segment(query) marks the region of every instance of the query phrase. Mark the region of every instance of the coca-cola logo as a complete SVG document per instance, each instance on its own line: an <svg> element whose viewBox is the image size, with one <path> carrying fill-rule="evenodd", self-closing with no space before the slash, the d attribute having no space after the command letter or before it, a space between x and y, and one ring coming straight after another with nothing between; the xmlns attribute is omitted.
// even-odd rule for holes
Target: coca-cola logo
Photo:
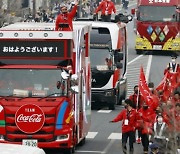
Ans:
<svg viewBox="0 0 180 154"><path fill-rule="evenodd" d="M45 117L43 112L39 106L32 104L28 104L21 106L17 111L15 115L15 122L17 126L22 132L30 134L35 133L40 130L43 126L44 125Z"/></svg>

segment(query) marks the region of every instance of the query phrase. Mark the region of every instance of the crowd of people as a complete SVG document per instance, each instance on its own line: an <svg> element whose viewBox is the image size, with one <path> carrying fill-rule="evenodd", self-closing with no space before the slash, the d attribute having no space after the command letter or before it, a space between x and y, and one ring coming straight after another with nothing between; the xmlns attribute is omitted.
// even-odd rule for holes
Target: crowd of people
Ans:
<svg viewBox="0 0 180 154"><path fill-rule="evenodd" d="M115 122L122 121L122 147L125 154L127 153L127 149L126 144L129 137L129 150L130 154L133 154L134 148L133 146L134 142L142 143L144 154L152 153L153 154L175 154L178 148L180 150L180 122L179 124L180 116L180 67L176 60L177 56L172 56L172 62L170 62L164 72L164 77L159 85L155 88L153 82L147 83L142 69L141 67L140 75L139 84L134 86L134 93L125 100L125 107L111 122ZM137 133L137 138L135 137ZM148 150L151 149L151 151Z"/></svg>

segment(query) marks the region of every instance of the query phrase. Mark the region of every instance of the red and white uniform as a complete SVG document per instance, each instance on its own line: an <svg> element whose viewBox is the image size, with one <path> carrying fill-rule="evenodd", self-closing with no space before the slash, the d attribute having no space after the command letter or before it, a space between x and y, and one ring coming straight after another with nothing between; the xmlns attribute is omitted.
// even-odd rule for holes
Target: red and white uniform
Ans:
<svg viewBox="0 0 180 154"><path fill-rule="evenodd" d="M101 15L111 15L113 11L115 13L116 13L116 9L114 3L111 1L103 0L100 4L95 11L96 15L101 9Z"/></svg>
<svg viewBox="0 0 180 154"><path fill-rule="evenodd" d="M59 14L56 20L55 29L56 31L60 30L67 31L72 31L73 30L73 26L72 23L73 19L76 14L77 9L77 5L76 5L72 8L71 12L63 14ZM69 24L69 27L67 28L62 28L62 30L59 26L60 22L62 24Z"/></svg>
<svg viewBox="0 0 180 154"><path fill-rule="evenodd" d="M135 109L131 109L131 111L126 110L128 109L124 109L111 121L115 122L122 121L122 133L130 132L131 131L135 131L136 126L137 122L137 116L138 116L136 111Z"/></svg>

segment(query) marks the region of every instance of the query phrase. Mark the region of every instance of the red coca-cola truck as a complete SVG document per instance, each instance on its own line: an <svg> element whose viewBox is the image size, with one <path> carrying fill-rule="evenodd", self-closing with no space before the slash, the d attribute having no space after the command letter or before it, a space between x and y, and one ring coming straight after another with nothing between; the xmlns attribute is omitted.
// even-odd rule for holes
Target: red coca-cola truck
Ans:
<svg viewBox="0 0 180 154"><path fill-rule="evenodd" d="M16 23L0 29L0 143L7 143L20 144L44 148L57 148L65 150L68 153L73 153L76 145L84 142L90 126L91 118L91 78L89 52L89 40L91 25L89 24L84 25L78 24L74 25L74 31L54 31L54 23Z"/></svg>

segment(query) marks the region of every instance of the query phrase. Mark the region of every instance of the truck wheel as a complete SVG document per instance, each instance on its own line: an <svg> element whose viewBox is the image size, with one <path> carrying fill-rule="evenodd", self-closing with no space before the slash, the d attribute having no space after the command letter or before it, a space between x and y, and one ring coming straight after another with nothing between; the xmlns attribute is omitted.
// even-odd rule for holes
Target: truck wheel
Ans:
<svg viewBox="0 0 180 154"><path fill-rule="evenodd" d="M71 154L75 153L75 147L67 149L66 149L64 154Z"/></svg>
<svg viewBox="0 0 180 154"><path fill-rule="evenodd" d="M81 146L83 146L85 144L86 138L84 137L79 144Z"/></svg>
<svg viewBox="0 0 180 154"><path fill-rule="evenodd" d="M109 104L109 110L115 110L115 105L113 104Z"/></svg>

